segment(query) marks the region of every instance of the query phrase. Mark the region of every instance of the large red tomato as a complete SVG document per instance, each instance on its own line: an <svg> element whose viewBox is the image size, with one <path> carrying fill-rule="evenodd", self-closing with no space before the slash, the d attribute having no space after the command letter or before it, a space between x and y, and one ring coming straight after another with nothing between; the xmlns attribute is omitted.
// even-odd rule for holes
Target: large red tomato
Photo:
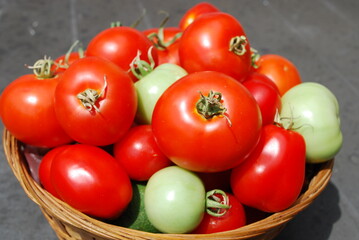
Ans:
<svg viewBox="0 0 359 240"><path fill-rule="evenodd" d="M171 161L161 152L157 145L153 136L152 129L150 125L139 125L131 128L125 136L119 142L115 143L113 147L113 151L115 158L121 165L127 173L132 180L145 181L149 179L154 173L163 168L171 165Z"/></svg>
<svg viewBox="0 0 359 240"><path fill-rule="evenodd" d="M240 83L228 75L211 71L207 71L190 74L182 78L169 87L162 95L155 106L152 119L152 127L155 138L162 152L176 164L187 169L200 172L215 172L227 170L237 165L255 146L259 138L261 126L260 110L255 100L248 90Z"/></svg>
<svg viewBox="0 0 359 240"><path fill-rule="evenodd" d="M281 96L283 96L285 92L294 86L302 82L301 79L300 74L297 68L291 61L284 57L279 55L273 54L268 54L266 55L262 55L256 63L256 65L259 67L254 69L255 72L260 73L265 75L269 78L275 83L279 90Z"/></svg>
<svg viewBox="0 0 359 240"><path fill-rule="evenodd" d="M217 7L210 3L206 2L202 2L195 5L186 11L186 12L182 17L179 23L179 28L184 31L190 24L200 16L204 14L214 12L218 12L220 11Z"/></svg>
<svg viewBox="0 0 359 240"><path fill-rule="evenodd" d="M231 179L231 186L234 194L241 203L254 208L267 212L276 212L284 210L292 205L298 197L301 191L304 182L305 172L306 153L304 138L296 132L274 125L266 125L263 128L260 140L257 146L247 159L241 164L232 170Z"/></svg>
<svg viewBox="0 0 359 240"><path fill-rule="evenodd" d="M67 133L77 142L101 146L112 144L124 136L132 125L137 108L137 96L133 82L126 72L110 61L96 57L84 57L75 62L62 74L62 78L56 89L55 98L55 106L57 118Z"/></svg>
<svg viewBox="0 0 359 240"><path fill-rule="evenodd" d="M139 50L141 53L141 59L147 62L151 62L150 61L147 54L150 47L152 47L152 42L147 38L145 34L138 30L130 27L122 26L112 27L102 31L93 38L88 45L86 52L86 56L95 56L102 57L109 60L113 62L127 72L130 68L130 64L137 55ZM156 49L152 49L151 52L153 60L157 65L158 58ZM134 81L138 79L131 75Z"/></svg>
<svg viewBox="0 0 359 240"><path fill-rule="evenodd" d="M221 12L204 14L195 21L184 31L180 41L179 52L180 60L181 64L189 73L209 70L222 72L240 81L248 74L251 68L251 56L250 45L242 26L236 18L229 14Z"/></svg>
<svg viewBox="0 0 359 240"><path fill-rule="evenodd" d="M54 105L54 95L55 89L59 81L60 77L40 78L33 74L28 74L20 77L7 86L2 93L0 101L0 109L2 121L4 125L12 134L17 139L27 144L40 147L53 147L71 142L72 140L65 132L58 121L56 117Z"/></svg>
<svg viewBox="0 0 359 240"><path fill-rule="evenodd" d="M130 180L128 176L122 168L110 154L98 147L82 144L76 144L70 146L56 154L52 161L50 177L54 188L61 199L76 209L86 214L101 218L109 219L118 217L127 206L132 198L132 188Z"/></svg>

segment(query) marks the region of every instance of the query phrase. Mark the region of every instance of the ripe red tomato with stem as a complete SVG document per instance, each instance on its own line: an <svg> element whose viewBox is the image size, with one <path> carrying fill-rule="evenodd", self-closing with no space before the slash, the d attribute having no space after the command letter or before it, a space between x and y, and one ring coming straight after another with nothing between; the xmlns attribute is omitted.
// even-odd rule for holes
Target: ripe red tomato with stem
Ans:
<svg viewBox="0 0 359 240"><path fill-rule="evenodd" d="M273 124L276 115L279 111L281 107L281 97L278 89L274 82L271 81L267 76L255 72L251 72L244 80L243 84L252 94L256 100L260 108L262 117L262 125Z"/></svg>
<svg viewBox="0 0 359 240"><path fill-rule="evenodd" d="M189 72L189 73L208 70L222 72L242 82L244 78L249 72L252 64L251 59L250 43L240 22L233 16L229 14L221 12L215 12L203 15L191 24L182 35L179 47L179 53L181 66Z"/></svg>
<svg viewBox="0 0 359 240"><path fill-rule="evenodd" d="M48 59L41 59L34 64L34 74L28 74L21 76L9 84L2 93L0 103L1 118L4 125L12 134L16 138L24 143L35 146L49 148L68 143L72 140L63 129L56 117L53 98L60 76L54 75L51 70L52 60Z"/></svg>
<svg viewBox="0 0 359 240"><path fill-rule="evenodd" d="M201 2L188 9L186 12L182 17L180 20L179 24L179 28L184 31L190 24L200 16L204 14L214 12L218 12L220 11L217 7L210 3L206 2Z"/></svg>
<svg viewBox="0 0 359 240"><path fill-rule="evenodd" d="M139 50L143 55L141 55L143 60L147 62L151 62L151 61L146 54L152 46L152 42L148 39L144 33L138 30L131 27L123 26L115 26L104 30L91 39L88 45L86 52L86 56L95 56L104 58L113 62L124 70L129 72L131 77L133 81L137 81L137 78L131 74L130 70L130 65L133 60L137 55ZM155 64L157 65L158 58L156 49L152 49L151 56Z"/></svg>
<svg viewBox="0 0 359 240"><path fill-rule="evenodd" d="M62 55L54 60L54 63L52 67L52 71L56 72L56 74L61 73L67 69L72 63L81 58L85 57L85 52L79 42L80 41L75 41L69 49L66 54ZM77 51L74 51L76 47L78 48Z"/></svg>
<svg viewBox="0 0 359 240"><path fill-rule="evenodd" d="M255 64L259 67L253 69L255 72L260 73L265 75L269 78L275 83L279 90L280 95L283 96L285 92L294 86L302 82L301 79L300 74L297 68L291 61L284 57L279 55L273 54L261 55Z"/></svg>
<svg viewBox="0 0 359 240"><path fill-rule="evenodd" d="M246 213L244 207L233 194L229 193L225 193L225 195L215 194L214 197L219 199L217 201L223 204L231 206L227 209L223 209L217 210L213 209L214 212L219 211L219 213L225 213L221 216L211 215L206 212L204 216L198 227L191 233L196 234L207 234L226 231L233 230L241 227L246 224Z"/></svg>
<svg viewBox="0 0 359 240"><path fill-rule="evenodd" d="M52 161L51 168L51 182L56 191L63 201L67 203L71 206L80 211L91 216L106 219L112 219L118 217L128 205L132 197L132 188L130 180L127 174L112 156L101 148L95 146L83 144L74 144L59 152Z"/></svg>
<svg viewBox="0 0 359 240"><path fill-rule="evenodd" d="M267 212L276 212L284 210L291 206L297 199L301 191L304 182L305 172L306 151L304 138L296 132L288 130L276 125L267 125L263 127L260 140L256 147L250 155L244 162L232 170L231 179L231 186L234 194L241 203L254 208Z"/></svg>
<svg viewBox="0 0 359 240"><path fill-rule="evenodd" d="M145 181L149 179L154 173L163 168L171 165L172 163L160 150L155 141L152 131L151 125L139 125L131 128L128 132L120 141L115 143L113 147L113 153L116 159L124 169L132 180Z"/></svg>
<svg viewBox="0 0 359 240"><path fill-rule="evenodd" d="M155 107L152 118L152 130L158 145L164 154L177 165L190 170L200 172L217 172L227 170L239 164L242 159L253 149L259 138L261 126L261 119L259 107L251 94L241 83L229 76L218 72L210 71L204 71L190 74L180 79L170 86L160 97Z"/></svg>
<svg viewBox="0 0 359 240"><path fill-rule="evenodd" d="M75 62L63 73L55 93L55 105L56 115L61 125L70 136L78 142L100 146L110 145L116 142L125 135L132 125L137 108L137 97L135 88L133 82L127 73L115 64L105 59L97 57L85 57Z"/></svg>

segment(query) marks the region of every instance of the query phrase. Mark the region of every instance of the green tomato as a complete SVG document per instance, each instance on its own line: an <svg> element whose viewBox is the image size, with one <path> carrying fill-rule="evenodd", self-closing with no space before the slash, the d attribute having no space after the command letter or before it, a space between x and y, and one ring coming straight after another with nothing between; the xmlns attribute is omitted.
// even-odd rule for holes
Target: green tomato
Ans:
<svg viewBox="0 0 359 240"><path fill-rule="evenodd" d="M145 192L145 210L148 218L153 225L155 227L162 232L167 233L187 233L197 227L203 218L206 204L206 194L204 185L199 177L193 173L177 166L171 166L160 170L153 175L152 175L147 184Z"/></svg>
<svg viewBox="0 0 359 240"><path fill-rule="evenodd" d="M295 86L285 93L282 99L282 106L280 116L283 126L299 132L304 137L306 144L306 152L307 162L312 163L317 163L324 162L333 158L339 151L342 145L343 139L342 133L340 127L339 104L334 94L326 87L318 83L310 82L305 82Z"/></svg>
<svg viewBox="0 0 359 240"><path fill-rule="evenodd" d="M138 107L136 117L136 121L142 124L150 124L151 122L153 110L157 101L164 91L171 85L179 79L188 74L183 68L177 65L169 63L165 63L158 66L154 70L143 77L139 81L135 82L135 86L137 91L138 99Z"/></svg>

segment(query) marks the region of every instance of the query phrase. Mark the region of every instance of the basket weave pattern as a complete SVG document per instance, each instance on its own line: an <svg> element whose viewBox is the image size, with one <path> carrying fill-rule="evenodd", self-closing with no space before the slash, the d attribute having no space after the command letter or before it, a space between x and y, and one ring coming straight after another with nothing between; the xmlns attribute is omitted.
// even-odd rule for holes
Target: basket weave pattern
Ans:
<svg viewBox="0 0 359 240"><path fill-rule="evenodd" d="M157 234L144 232L112 225L92 218L74 209L67 204L54 197L35 182L29 173L26 161L20 153L20 143L5 129L3 135L3 145L5 154L12 170L28 197L38 205L60 240L111 240L128 239L149 240L155 239L164 240L187 239L224 239L231 240L236 239L259 240L269 240L278 235L285 226L287 222L304 209L309 206L314 199L325 189L331 177L334 160L329 161L321 164L310 181L307 188L301 195L292 207L282 212L275 213L264 219L235 230L220 233L200 235L190 234Z"/></svg>

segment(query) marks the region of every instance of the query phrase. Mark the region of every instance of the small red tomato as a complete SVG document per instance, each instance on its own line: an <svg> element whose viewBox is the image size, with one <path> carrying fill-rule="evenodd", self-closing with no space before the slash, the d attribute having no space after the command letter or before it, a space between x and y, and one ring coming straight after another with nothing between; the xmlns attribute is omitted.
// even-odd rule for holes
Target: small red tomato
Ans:
<svg viewBox="0 0 359 240"><path fill-rule="evenodd" d="M192 22L202 15L208 13L214 12L218 12L220 11L217 7L210 3L206 2L202 2L195 5L186 11L186 12L182 17L179 23L179 27L181 30L185 30Z"/></svg>
<svg viewBox="0 0 359 240"><path fill-rule="evenodd" d="M50 178L53 186L62 200L71 206L80 211L91 216L106 219L112 219L118 217L128 205L132 198L132 187L129 177L117 161L108 153L99 147L82 144L76 144L70 146L56 154L52 161Z"/></svg>
<svg viewBox="0 0 359 240"><path fill-rule="evenodd" d="M152 129L150 125L139 125L139 126L132 127L122 140L114 144L113 151L114 155L117 160L125 170L129 176L132 180L143 181L148 180L154 173L163 168L171 165L171 161L161 152L157 145L153 136Z"/></svg>

